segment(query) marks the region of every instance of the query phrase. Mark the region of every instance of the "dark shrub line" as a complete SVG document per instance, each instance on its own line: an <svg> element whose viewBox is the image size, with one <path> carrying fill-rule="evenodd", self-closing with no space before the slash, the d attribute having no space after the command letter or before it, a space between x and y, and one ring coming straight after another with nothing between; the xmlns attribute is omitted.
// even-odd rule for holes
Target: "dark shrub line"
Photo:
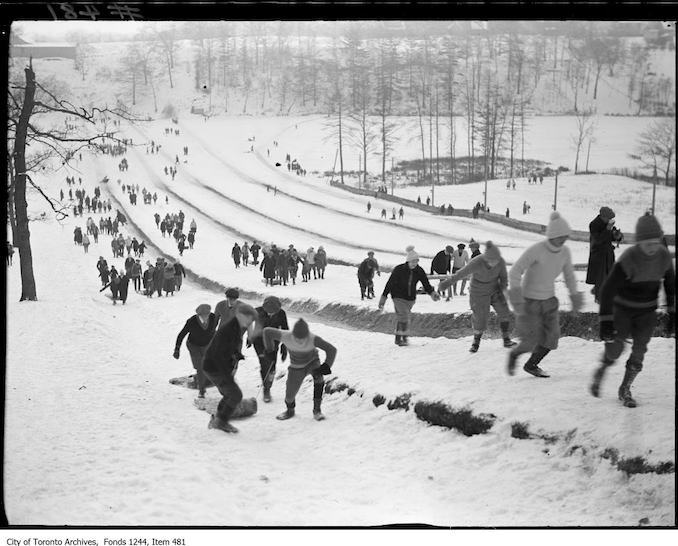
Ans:
<svg viewBox="0 0 678 546"><path fill-rule="evenodd" d="M600 458L608 460L620 471L625 473L629 476L635 474L646 474L651 473L662 474L675 473L675 463L670 461L665 461L654 464L649 463L646 458L639 456L627 458L620 457L619 451L614 448L607 448L600 453ZM528 424L523 422L516 422L511 423L511 437L519 439L541 439L549 443L554 443L561 438L556 435L550 435L530 433L528 429ZM582 454L586 454L587 450L584 446L576 445L570 448L567 454L571 456L578 450L581 450ZM571 437L571 432L566 435Z"/></svg>

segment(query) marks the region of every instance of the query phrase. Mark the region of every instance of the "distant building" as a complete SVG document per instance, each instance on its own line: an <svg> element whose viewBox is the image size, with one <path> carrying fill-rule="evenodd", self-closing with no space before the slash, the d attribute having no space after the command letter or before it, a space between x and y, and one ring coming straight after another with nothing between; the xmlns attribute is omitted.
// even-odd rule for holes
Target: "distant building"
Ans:
<svg viewBox="0 0 678 546"><path fill-rule="evenodd" d="M75 60L76 56L76 46L71 44L63 43L49 43L31 44L16 36L12 36L10 48L10 57L17 58L21 57L28 58L63 58Z"/></svg>

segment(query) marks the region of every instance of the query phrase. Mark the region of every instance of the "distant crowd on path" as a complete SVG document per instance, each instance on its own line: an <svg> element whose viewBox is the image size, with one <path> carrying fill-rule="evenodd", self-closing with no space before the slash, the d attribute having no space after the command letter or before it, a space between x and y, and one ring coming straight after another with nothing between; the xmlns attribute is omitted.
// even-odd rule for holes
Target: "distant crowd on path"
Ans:
<svg viewBox="0 0 678 546"><path fill-rule="evenodd" d="M175 239L180 256L183 256L183 252L187 249L193 249L194 247L197 230L197 223L193 218L189 225L189 233L185 235L184 230L185 213L180 209L177 213L167 213L163 219L157 211L154 216L156 227L161 231L162 237L171 236Z"/></svg>
<svg viewBox="0 0 678 546"><path fill-rule="evenodd" d="M177 336L173 355L175 359L180 359L180 349L184 339L188 336L186 343L195 375L200 398L204 398L208 382L216 386L221 396L216 413L210 417L208 428L236 434L238 430L229 421L243 401L243 393L235 379L239 362L244 359L244 345L248 348L253 347L259 360L264 402L272 402L271 390L274 380L278 352L283 363L289 355L290 360L285 387L285 410L277 416L277 420L288 420L296 415L296 398L305 377L309 375L313 378L313 417L317 422L326 419L321 408L325 382L324 377L330 374L337 355L337 348L312 332L304 319L299 319L290 331L286 314L279 299L274 296L265 297L261 306L255 308L239 300L239 290L230 287L225 293L226 299L217 303L213 314L209 304L200 304ZM321 363L318 348L325 353L325 360Z"/></svg>
<svg viewBox="0 0 678 546"><path fill-rule="evenodd" d="M74 216L83 216L85 210L89 213L103 213L112 211L112 205L110 199L105 200L101 199L101 192L99 187L94 188L94 195L90 196L86 190L78 187L74 191L70 186L75 185L75 177L66 177L66 181L68 188L66 193L62 187L59 194L61 203L65 202L66 194L71 202L75 201L72 210ZM79 177L79 184L82 184L82 179Z"/></svg>
<svg viewBox="0 0 678 546"><path fill-rule="evenodd" d="M323 246L319 246L317 251L311 246L304 252L299 252L291 243L287 249L279 247L275 244L261 246L255 240L250 246L246 240L241 247L236 241L231 250L231 254L236 270L241 264L248 267L251 254L253 266L258 265L267 286L280 285L287 286L289 281L295 286L300 267L301 271L302 282L310 282L312 274L314 279L324 279L325 272L328 262L327 254ZM263 253L261 263L259 261L259 252Z"/></svg>
<svg viewBox="0 0 678 546"><path fill-rule="evenodd" d="M146 261L147 268L143 270L140 258L127 257L122 267L116 268L114 264L109 267L106 260L101 255L96 265L102 285L101 292L110 287L114 306L119 299L124 305L128 297L129 280L132 280L135 292L151 298L155 292L161 298L163 290L165 297L169 295L174 296L174 291L180 291L186 273L184 267L178 260L171 262L159 257L154 266L150 261Z"/></svg>
<svg viewBox="0 0 678 546"><path fill-rule="evenodd" d="M132 184L122 184L121 179L118 179L117 182L123 193L127 193L131 205L137 205L137 197L140 191L140 187L138 183L136 185ZM158 196L156 192L152 193L144 187L141 190L143 203L147 205L154 204L157 202Z"/></svg>

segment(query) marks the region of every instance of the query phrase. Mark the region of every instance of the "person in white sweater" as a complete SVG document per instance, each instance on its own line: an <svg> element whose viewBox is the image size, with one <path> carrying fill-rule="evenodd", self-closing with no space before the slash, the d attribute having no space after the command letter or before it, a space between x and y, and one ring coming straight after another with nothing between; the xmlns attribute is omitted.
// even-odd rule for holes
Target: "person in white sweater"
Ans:
<svg viewBox="0 0 678 546"><path fill-rule="evenodd" d="M556 210L551 215L546 232L546 240L537 243L526 249L509 270L509 299L516 316L516 329L521 342L509 352L507 370L509 375L514 375L517 359L522 353L532 353L523 368L526 372L538 377L550 377L538 365L551 350L557 349L560 333L558 309L559 302L555 295L555 280L562 272L571 298L572 310L576 312L581 308L583 298L581 293L577 291L573 265L569 248L564 244L571 232L569 225Z"/></svg>

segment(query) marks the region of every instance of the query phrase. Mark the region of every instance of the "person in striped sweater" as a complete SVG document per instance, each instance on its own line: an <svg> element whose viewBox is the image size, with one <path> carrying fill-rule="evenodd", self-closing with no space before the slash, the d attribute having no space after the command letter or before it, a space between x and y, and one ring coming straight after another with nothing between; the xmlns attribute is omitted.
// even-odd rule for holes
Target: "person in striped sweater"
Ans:
<svg viewBox="0 0 678 546"><path fill-rule="evenodd" d="M648 214L639 219L636 226L636 244L624 251L605 280L600 290L600 337L605 343L600 367L596 370L590 390L594 397L599 397L601 384L607 369L615 363L623 351L626 338L632 337L631 353L627 362L624 376L618 391L618 397L625 407L634 408L637 404L630 391L630 386L643 367L643 362L647 347L655 328L659 286L663 282L667 302L668 334L673 333L675 322L675 274L670 253L662 243L663 232L657 218Z"/></svg>
<svg viewBox="0 0 678 546"><path fill-rule="evenodd" d="M284 345L287 349L290 359L287 378L285 399L286 410L276 417L280 420L285 420L295 416L295 399L304 378L310 374L313 378L314 385L313 400L313 415L315 420L323 420L324 416L321 411L321 405L324 386L324 375L330 375L337 351L334 346L311 332L305 320L300 318L294 325L291 331L281 330L277 328L267 327L263 329L264 345L266 351L274 351L277 341ZM318 349L325 351L325 360L321 365Z"/></svg>

